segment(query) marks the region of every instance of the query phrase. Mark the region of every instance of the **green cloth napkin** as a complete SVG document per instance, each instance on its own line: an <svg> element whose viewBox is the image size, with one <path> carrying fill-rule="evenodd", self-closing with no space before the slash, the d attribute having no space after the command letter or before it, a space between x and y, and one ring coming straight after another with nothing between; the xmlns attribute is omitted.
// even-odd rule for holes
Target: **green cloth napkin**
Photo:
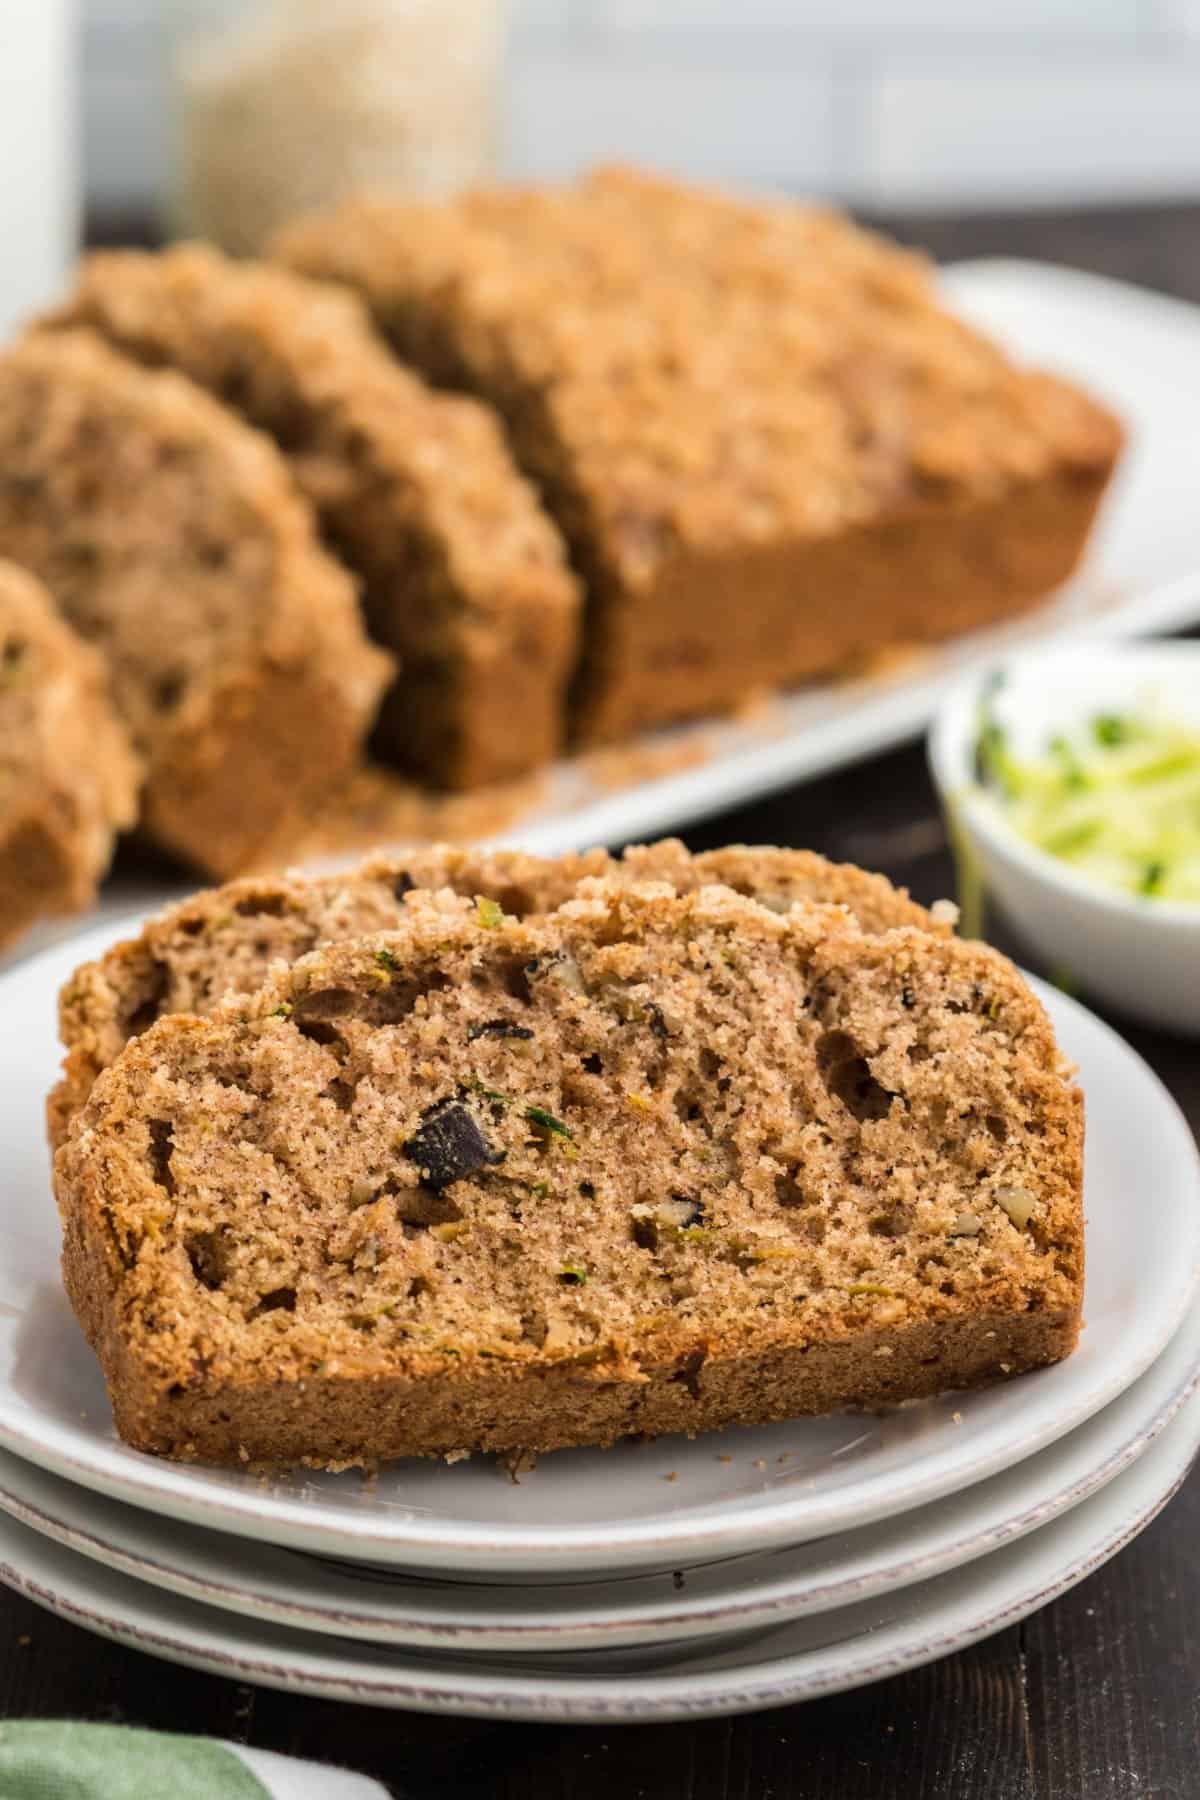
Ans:
<svg viewBox="0 0 1200 1800"><path fill-rule="evenodd" d="M56 1721L0 1722L0 1800L384 1800L385 1790L373 1780L351 1772L281 1756L214 1739L157 1733L121 1727Z"/></svg>

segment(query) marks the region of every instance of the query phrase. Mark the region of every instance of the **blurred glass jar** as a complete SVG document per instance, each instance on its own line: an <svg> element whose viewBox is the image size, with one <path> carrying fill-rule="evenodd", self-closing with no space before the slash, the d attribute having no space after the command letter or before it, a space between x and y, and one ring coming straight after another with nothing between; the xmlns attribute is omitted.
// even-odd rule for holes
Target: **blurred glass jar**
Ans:
<svg viewBox="0 0 1200 1800"><path fill-rule="evenodd" d="M78 252L80 204L76 111L77 11L75 0L0 0L0 239L0 340L59 293Z"/></svg>
<svg viewBox="0 0 1200 1800"><path fill-rule="evenodd" d="M420 198L441 197L485 178L493 171L498 135L499 86L507 13L506 0L174 0L169 13L169 61L175 168L168 223L178 233L211 239L233 253L253 254L287 221L353 193L367 190Z"/></svg>

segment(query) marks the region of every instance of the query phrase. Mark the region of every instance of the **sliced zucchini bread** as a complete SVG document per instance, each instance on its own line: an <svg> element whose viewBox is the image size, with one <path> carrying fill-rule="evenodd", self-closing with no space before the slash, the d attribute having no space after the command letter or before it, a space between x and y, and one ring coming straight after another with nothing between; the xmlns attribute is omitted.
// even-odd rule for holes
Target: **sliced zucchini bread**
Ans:
<svg viewBox="0 0 1200 1800"><path fill-rule="evenodd" d="M520 919L447 892L411 898L402 928L325 946L210 1015L160 1018L100 1076L55 1162L67 1290L103 1368L121 1435L145 1452L238 1465L339 1467L419 1454L538 1450L882 1404L992 1381L1063 1358L1077 1341L1082 1287L1081 1106L1041 1007L1008 961L986 948L911 927L865 936L843 910L803 901L781 914L728 890L597 880L551 914Z"/></svg>

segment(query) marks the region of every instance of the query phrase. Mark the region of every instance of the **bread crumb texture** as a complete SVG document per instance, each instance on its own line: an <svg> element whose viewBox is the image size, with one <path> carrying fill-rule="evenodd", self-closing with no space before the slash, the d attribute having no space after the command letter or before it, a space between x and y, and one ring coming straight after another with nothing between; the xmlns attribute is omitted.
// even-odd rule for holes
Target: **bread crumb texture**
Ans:
<svg viewBox="0 0 1200 1800"><path fill-rule="evenodd" d="M9 944L40 917L78 912L91 903L110 861L117 833L133 825L142 770L116 713L102 660L59 616L47 591L34 577L10 563L0 562L0 945Z"/></svg>
<svg viewBox="0 0 1200 1800"><path fill-rule="evenodd" d="M435 392L394 358L372 329L364 306L346 291L265 264L233 261L207 246L185 244L163 253L104 252L85 259L74 294L44 325L91 328L132 358L179 369L277 441L333 546L361 579L363 606L374 637L399 657L399 673L386 698L375 738L401 767L447 788L467 788L517 777L551 760L561 746L567 677L575 659L580 596L560 536L512 460L498 418L477 400Z"/></svg>
<svg viewBox="0 0 1200 1800"><path fill-rule="evenodd" d="M326 945L210 1013L166 1016L132 1041L98 1081L55 1161L68 1293L105 1371L119 1432L138 1448L185 1459L331 1467L466 1450L535 1451L897 1401L999 1378L1067 1355L1077 1336L1082 1278L1081 1107L1040 1006L1010 964L991 950L910 926L868 936L843 909L803 900L778 913L727 888L590 877L554 912L523 917L447 890L412 894L399 927Z"/></svg>
<svg viewBox="0 0 1200 1800"><path fill-rule="evenodd" d="M310 879L289 875L240 880L170 907L148 923L138 938L119 943L102 958L77 970L60 994L60 1035L67 1051L63 1079L51 1095L48 1110L51 1141L56 1144L97 1076L128 1042L164 1014L183 1011L208 1014L227 992L250 993L262 985L275 962L293 962L322 943L396 927L406 916L406 898L416 890L448 887L469 898L481 895L518 917L551 911L571 896L580 879L607 874L619 880L666 879L681 890L721 882L779 911L805 899L846 906L867 931L908 924L934 929L948 928L882 877L802 851L734 846L692 858L677 839L646 847L632 847L618 860L597 849L550 860L513 852L472 851L441 845L370 858L356 871Z"/></svg>
<svg viewBox="0 0 1200 1800"><path fill-rule="evenodd" d="M142 369L84 330L34 333L0 354L0 552L42 578L65 619L106 658L116 707L146 764L142 825L164 848L219 876L236 874L289 816L302 819L358 757L392 664L362 633L354 582L318 543L312 514L275 447L180 374Z"/></svg>

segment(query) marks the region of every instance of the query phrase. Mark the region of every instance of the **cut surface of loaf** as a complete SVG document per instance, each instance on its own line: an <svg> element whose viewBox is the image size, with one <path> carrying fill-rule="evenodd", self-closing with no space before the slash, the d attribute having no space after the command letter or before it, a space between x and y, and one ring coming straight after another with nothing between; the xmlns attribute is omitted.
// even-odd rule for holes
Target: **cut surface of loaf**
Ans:
<svg viewBox="0 0 1200 1800"><path fill-rule="evenodd" d="M1010 964L991 950L909 928L867 938L838 910L804 903L781 915L727 890L597 881L545 917L517 920L446 893L413 901L403 930L329 946L211 1016L160 1019L103 1074L55 1162L67 1290L104 1370L119 1431L136 1448L189 1460L337 1467L412 1455L609 1443L624 1434L692 1431L905 1399L993 1380L1064 1357L1077 1339L1082 1282L1081 1107L1041 1008Z"/></svg>
<svg viewBox="0 0 1200 1800"><path fill-rule="evenodd" d="M92 327L123 352L147 363L175 366L279 441L329 540L362 579L364 608L373 635L399 658L399 673L381 708L376 744L393 762L446 787L471 787L527 773L557 755L565 727L565 689L576 657L579 596L561 537L513 462L496 415L473 399L434 392L397 361L374 333L363 305L348 293L268 265L235 262L208 248L189 244L163 253L103 252L84 261L74 296L43 324Z"/></svg>
<svg viewBox="0 0 1200 1800"><path fill-rule="evenodd" d="M61 618L41 582L11 563L0 562L0 946L5 946L40 918L79 911L91 903L110 862L117 832L133 827L142 771L114 707L103 661Z"/></svg>
<svg viewBox="0 0 1200 1800"><path fill-rule="evenodd" d="M359 752L390 668L389 658L366 642L350 577L319 546L311 515L275 447L180 374L144 370L83 330L32 335L0 354L0 551L42 577L67 621L106 658L116 705L146 763L142 824L160 844L213 875L235 874L289 815L304 816Z"/></svg>
<svg viewBox="0 0 1200 1800"><path fill-rule="evenodd" d="M274 962L293 962L323 943L396 927L407 916L406 897L415 890L449 888L469 898L482 895L518 917L552 911L570 897L582 879L604 875L623 880L665 879L681 890L719 882L781 910L802 899L845 906L866 931L880 931L904 924L942 932L951 928L882 878L805 851L735 846L692 857L677 839L628 849L619 860L598 849L550 859L515 852L460 849L444 845L369 858L358 870L322 877L283 876L243 879L172 906L148 922L138 937L118 943L101 959L78 969L61 991L59 1010L60 1037L67 1051L63 1077L48 1099L48 1129L56 1145L99 1074L130 1040L163 1015L179 1012L209 1013L229 991L250 994L264 983Z"/></svg>
<svg viewBox="0 0 1200 1800"><path fill-rule="evenodd" d="M266 842L243 874L272 874L289 867L331 868L349 866L351 860L388 845L470 844L493 841L551 799L552 788L547 769L515 780L466 789L435 788L369 755L351 769L298 831L290 819L278 838Z"/></svg>
<svg viewBox="0 0 1200 1800"><path fill-rule="evenodd" d="M518 458L539 483L588 587L585 652L574 706L582 741L614 740L643 725L724 708L751 692L805 680L892 645L910 645L978 627L1036 604L1074 569L1121 444L1120 426L1103 407L1062 381L1017 367L994 344L947 312L923 261L824 208L745 201L623 171L606 171L562 189L495 189L439 206L360 199L284 233L276 252L294 268L357 288L396 348L435 380L483 395L504 414Z"/></svg>

